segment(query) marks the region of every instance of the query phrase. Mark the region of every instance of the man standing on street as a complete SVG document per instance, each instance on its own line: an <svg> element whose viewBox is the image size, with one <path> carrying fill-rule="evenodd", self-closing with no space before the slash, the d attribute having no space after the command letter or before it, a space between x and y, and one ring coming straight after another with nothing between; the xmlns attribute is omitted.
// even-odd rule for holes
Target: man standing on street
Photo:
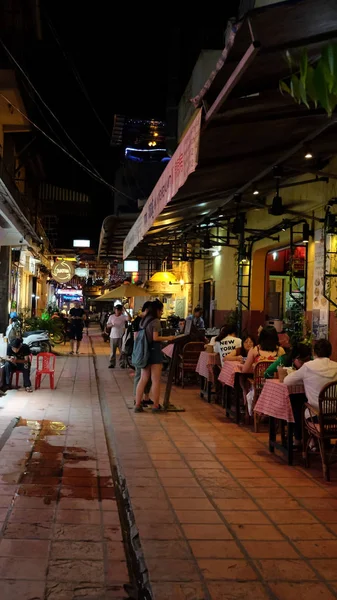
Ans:
<svg viewBox="0 0 337 600"><path fill-rule="evenodd" d="M202 308L198 306L194 309L193 314L188 317L187 320L192 320L194 326L198 329L204 329L205 327L204 320L202 317Z"/></svg>
<svg viewBox="0 0 337 600"><path fill-rule="evenodd" d="M78 356L79 352L80 346L83 336L84 321L85 313L79 302L75 302L73 307L69 312L71 324L70 331L70 340L71 350L70 355L74 355L74 350L75 340L77 344L76 349L76 353Z"/></svg>
<svg viewBox="0 0 337 600"><path fill-rule="evenodd" d="M123 306L120 304L114 306L114 314L109 317L106 327L109 332L110 328L110 342L111 350L110 363L109 368L114 368L116 365L116 357L117 347L119 350L120 355L121 353L122 343L122 339L124 332L126 323L131 319L129 315L123 315Z"/></svg>

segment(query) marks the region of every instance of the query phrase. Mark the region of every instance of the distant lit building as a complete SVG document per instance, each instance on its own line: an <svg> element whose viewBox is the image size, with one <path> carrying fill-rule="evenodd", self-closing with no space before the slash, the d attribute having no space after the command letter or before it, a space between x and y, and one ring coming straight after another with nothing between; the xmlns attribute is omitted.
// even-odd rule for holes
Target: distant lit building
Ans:
<svg viewBox="0 0 337 600"><path fill-rule="evenodd" d="M83 238L87 239L91 239L92 235L92 230L91 211L92 207L90 197L83 193L73 190L65 189L49 183L41 183L39 191L39 202L44 228L53 246L57 248L67 248L71 247L75 232L80 231Z"/></svg>
<svg viewBox="0 0 337 600"><path fill-rule="evenodd" d="M116 189L123 193L114 192L114 214L138 212L150 193L165 167L169 158L166 148L165 125L163 121L132 118L120 115L115 115L111 143L112 147L120 151L120 164L116 171L114 183Z"/></svg>

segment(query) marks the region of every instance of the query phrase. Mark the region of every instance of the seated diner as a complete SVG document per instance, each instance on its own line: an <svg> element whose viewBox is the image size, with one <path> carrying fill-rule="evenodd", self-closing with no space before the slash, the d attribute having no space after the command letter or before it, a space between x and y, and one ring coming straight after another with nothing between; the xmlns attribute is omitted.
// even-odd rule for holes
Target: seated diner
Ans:
<svg viewBox="0 0 337 600"><path fill-rule="evenodd" d="M312 356L312 347L304 342L299 343L295 343L293 347L289 351L282 355L273 363L266 370L264 375L265 379L273 378L278 375L278 368L281 367L298 369L307 361L311 360Z"/></svg>
<svg viewBox="0 0 337 600"><path fill-rule="evenodd" d="M242 363L244 362L244 359L246 359L250 350L253 349L256 343L253 337L249 334L245 334L242 339L242 343L241 347L239 347L233 350L228 355L224 357L224 362L230 361L234 361Z"/></svg>
<svg viewBox="0 0 337 600"><path fill-rule="evenodd" d="M254 364L262 360L266 361L271 360L275 361L276 359L285 354L285 350L279 345L278 335L274 326L264 326L260 332L258 341L258 345L251 349L248 353L247 359L242 369L242 373L252 373Z"/></svg>
<svg viewBox="0 0 337 600"><path fill-rule="evenodd" d="M242 345L242 340L237 337L237 328L233 325L229 325L224 327L223 327L218 337L216 338L214 348L214 352L220 354L221 366L224 366L224 361L226 356L227 356L237 349L240 349Z"/></svg>
<svg viewBox="0 0 337 600"><path fill-rule="evenodd" d="M337 381L337 362L331 360L332 348L331 344L328 340L322 339L316 342L314 346L314 360L305 362L299 369L287 374L286 369L279 369L279 377L288 387L301 383L304 387L305 395L304 399L299 398L298 393L292 402L293 411L295 422L295 445L300 445L302 437L302 411L303 403L306 401L318 411L319 406L318 399L321 391L326 384Z"/></svg>

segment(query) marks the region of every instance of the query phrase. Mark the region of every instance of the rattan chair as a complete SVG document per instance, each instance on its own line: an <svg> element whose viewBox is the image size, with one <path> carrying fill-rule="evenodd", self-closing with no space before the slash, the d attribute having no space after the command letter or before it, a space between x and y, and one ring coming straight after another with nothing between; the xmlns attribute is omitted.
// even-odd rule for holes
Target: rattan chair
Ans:
<svg viewBox="0 0 337 600"><path fill-rule="evenodd" d="M254 422L254 429L255 433L259 433L259 426L261 419L264 416L254 411L255 406L260 395L262 391L265 380L264 375L267 368L275 361L265 360L261 360L255 364L253 376L253 382L254 396L252 408L253 412Z"/></svg>
<svg viewBox="0 0 337 600"><path fill-rule="evenodd" d="M337 456L336 445L331 445L331 440L337 439L337 381L328 384L322 389L319 395L319 408L318 410L308 403L304 404L303 413L303 455L305 462L305 466L309 468L309 460L310 448L313 441L317 441L321 457L324 477L326 481L330 481L330 465L337 461Z"/></svg>
<svg viewBox="0 0 337 600"><path fill-rule="evenodd" d="M190 372L195 372L196 368L199 358L200 354L204 349L204 342L188 342L184 347L182 353L179 358L178 371L182 387L184 387L184 381L185 373Z"/></svg>

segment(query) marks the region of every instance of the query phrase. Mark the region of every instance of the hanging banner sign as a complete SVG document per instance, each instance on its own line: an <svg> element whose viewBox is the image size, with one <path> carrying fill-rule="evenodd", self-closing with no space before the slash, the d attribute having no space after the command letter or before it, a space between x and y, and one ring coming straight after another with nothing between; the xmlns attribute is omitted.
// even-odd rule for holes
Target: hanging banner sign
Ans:
<svg viewBox="0 0 337 600"><path fill-rule="evenodd" d="M67 283L73 278L74 274L74 269L73 265L68 263L64 261L59 261L61 262L56 262L53 266L51 270L52 278L59 283Z"/></svg>
<svg viewBox="0 0 337 600"><path fill-rule="evenodd" d="M315 233L315 257L313 279L313 299L312 322L312 329L315 339L328 338L329 316L329 303L324 294L324 243L322 237L322 230L317 230ZM327 268L329 272L329 262L327 259Z"/></svg>
<svg viewBox="0 0 337 600"><path fill-rule="evenodd" d="M196 113L195 117L185 135L158 181L147 201L140 215L128 234L124 241L123 250L123 256L125 260L132 251L144 237L157 218L187 180L188 176L195 171L198 161L199 144L201 120L201 108Z"/></svg>

